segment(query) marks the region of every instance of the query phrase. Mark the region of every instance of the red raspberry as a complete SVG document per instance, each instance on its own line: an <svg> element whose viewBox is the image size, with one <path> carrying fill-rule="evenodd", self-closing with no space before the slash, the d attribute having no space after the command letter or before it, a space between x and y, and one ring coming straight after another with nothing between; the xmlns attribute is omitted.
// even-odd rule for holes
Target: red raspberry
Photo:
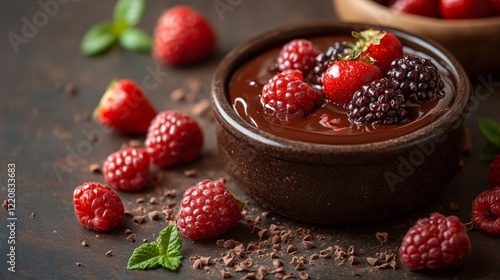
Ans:
<svg viewBox="0 0 500 280"><path fill-rule="evenodd" d="M302 39L297 39L291 41L283 46L278 56L277 62L279 70L283 71L291 69L301 71L305 75L314 67L315 63L315 58L320 52L310 41Z"/></svg>
<svg viewBox="0 0 500 280"><path fill-rule="evenodd" d="M164 12L159 19L154 32L154 39L153 56L161 62L176 66L184 65L198 62L208 57L213 51L215 47L216 39L212 26L209 22L202 14L188 6L178 5Z"/></svg>
<svg viewBox="0 0 500 280"><path fill-rule="evenodd" d="M144 149L136 148L130 148L118 151L109 155L104 163L103 168L104 177L107 183L118 189L128 191L140 191L147 183L149 172L149 155Z"/></svg>
<svg viewBox="0 0 500 280"><path fill-rule="evenodd" d="M500 185L491 190L487 190L478 195L475 199L472 204L472 221L475 227L479 228L484 231L490 234L495 235L500 235Z"/></svg>
<svg viewBox="0 0 500 280"><path fill-rule="evenodd" d="M80 223L88 228L98 231L102 231L114 229L123 222L124 216L124 206L120 196L116 192L106 185L95 182L89 182L77 187L73 193L73 201L75 214Z"/></svg>
<svg viewBox="0 0 500 280"><path fill-rule="evenodd" d="M450 216L446 217L439 213L432 213L429 218L419 219L415 225L409 229L405 236L399 249L399 253L403 264L407 266L409 270L413 271L420 270L438 270L460 265L471 252L470 241L465 227L456 216Z"/></svg>
<svg viewBox="0 0 500 280"><path fill-rule="evenodd" d="M197 122L189 116L176 111L165 111L160 113L153 119L146 135L145 146L152 162L159 167L169 167L184 162L188 162L194 159L200 154L203 144L203 134Z"/></svg>
<svg viewBox="0 0 500 280"><path fill-rule="evenodd" d="M177 225L181 233L191 239L196 240L210 238L218 236L224 233L238 224L242 218L241 212L243 205L229 192L221 181L202 180L185 192L182 199L178 216Z"/></svg>
<svg viewBox="0 0 500 280"><path fill-rule="evenodd" d="M271 78L268 83L262 89L261 101L263 105L276 111L291 114L295 114L301 116L305 116L315 108L320 99L320 96L310 85L303 81L303 77L300 71L294 70L285 70Z"/></svg>
<svg viewBox="0 0 500 280"><path fill-rule="evenodd" d="M494 160L490 166L489 171L489 181L492 187L495 187L500 186L500 155L497 155Z"/></svg>

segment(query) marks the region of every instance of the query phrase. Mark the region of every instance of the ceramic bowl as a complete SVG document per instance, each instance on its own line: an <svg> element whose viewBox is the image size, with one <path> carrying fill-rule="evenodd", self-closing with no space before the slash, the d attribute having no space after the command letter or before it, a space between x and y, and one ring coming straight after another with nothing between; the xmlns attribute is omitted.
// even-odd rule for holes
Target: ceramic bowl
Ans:
<svg viewBox="0 0 500 280"><path fill-rule="evenodd" d="M350 36L352 30L360 31L366 28L366 24L334 23L315 23L306 25L285 27L270 31L253 39L230 52L220 63L213 76L211 95L217 122L216 131L219 154L225 168L238 187L264 207L284 216L304 222L328 225L354 224L367 223L407 214L429 202L436 194L447 186L456 171L460 156L463 133L463 122L466 115L471 89L466 73L457 61L449 52L418 37L399 30L377 27L392 32L398 36L403 44L428 55L438 61L449 71L455 91L452 103L442 116L427 126L403 136L380 142L351 145L336 145L316 144L290 140L265 132L249 124L234 111L229 99L228 86L236 70L258 54L284 44L292 39L331 35Z"/></svg>
<svg viewBox="0 0 500 280"><path fill-rule="evenodd" d="M437 41L454 54L472 78L476 76L500 69L500 55L494 55L500 48L500 16L478 19L456 20L451 20L439 19L408 14L400 14L392 12L390 9L371 0L333 0L334 10L337 14L340 20L350 22L361 22L399 28L417 35Z"/></svg>

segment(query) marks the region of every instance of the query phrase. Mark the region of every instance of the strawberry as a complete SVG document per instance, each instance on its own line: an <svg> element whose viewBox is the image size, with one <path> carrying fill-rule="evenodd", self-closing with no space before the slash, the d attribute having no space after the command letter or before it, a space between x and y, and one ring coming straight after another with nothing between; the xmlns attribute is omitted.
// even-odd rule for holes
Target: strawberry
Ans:
<svg viewBox="0 0 500 280"><path fill-rule="evenodd" d="M440 12L442 17L446 19L466 19L479 18L491 16L491 9L489 1L483 0L439 0L439 6Z"/></svg>
<svg viewBox="0 0 500 280"><path fill-rule="evenodd" d="M391 67L392 60L403 58L403 47L401 42L394 34L384 31L372 29L368 29L360 32L353 32L353 36L358 39L354 48L354 58L359 55L361 59L368 57L374 60L376 65L380 68L382 74L386 74Z"/></svg>
<svg viewBox="0 0 500 280"><path fill-rule="evenodd" d="M423 16L438 18L440 17L439 10L438 2L435 0L397 0L391 4L389 8L393 11L399 13L406 13Z"/></svg>
<svg viewBox="0 0 500 280"><path fill-rule="evenodd" d="M153 55L156 60L174 66L179 66L198 62L208 57L213 51L215 47L216 38L212 27L207 19L199 12L187 6L182 5L178 5L164 12L157 22L154 34L154 40Z"/></svg>
<svg viewBox="0 0 500 280"><path fill-rule="evenodd" d="M349 104L352 99L354 93L367 83L381 78L382 74L378 66L371 63L368 60L365 59L361 60L339 60L334 62L325 72L323 78L323 82L324 92L327 98L334 103L345 108Z"/></svg>
<svg viewBox="0 0 500 280"><path fill-rule="evenodd" d="M93 115L95 119L111 128L117 132L127 134L146 134L151 120L156 116L156 111L147 98L140 87L133 81L126 79L112 82L101 99L99 104L94 111Z"/></svg>

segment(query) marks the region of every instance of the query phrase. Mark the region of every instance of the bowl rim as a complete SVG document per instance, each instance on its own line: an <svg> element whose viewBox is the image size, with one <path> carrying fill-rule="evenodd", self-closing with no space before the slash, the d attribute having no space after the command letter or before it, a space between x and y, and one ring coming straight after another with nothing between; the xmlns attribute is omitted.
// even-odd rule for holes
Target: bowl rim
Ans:
<svg viewBox="0 0 500 280"><path fill-rule="evenodd" d="M481 18L469 19L450 19L436 18L417 15L406 13L397 13L392 11L387 7L376 2L371 0L348 0L354 2L361 2L365 5L370 9L372 13L376 13L377 11L389 13L392 16L397 17L394 19L399 20L409 21L416 23L426 26L436 28L452 28L458 30L462 28L473 28L496 27L500 26L500 16L494 16ZM335 2L343 1L345 0L332 0ZM352 5L360 5L356 4L352 3Z"/></svg>
<svg viewBox="0 0 500 280"><path fill-rule="evenodd" d="M458 129L468 113L468 103L472 90L469 79L465 71L453 55L436 42L396 28L364 23L342 22L314 22L279 27L260 34L235 48L223 58L213 74L210 97L218 123L241 141L246 141L249 145L266 152L267 155L290 159L303 161L306 155L310 161L344 159L346 155L353 159L360 155L357 159L365 160L367 155L377 157L385 157L391 153L399 153L416 144L437 139L451 128ZM398 37L411 41L437 56L446 67L456 84L456 91L450 108L442 115L427 126L398 137L382 141L358 144L319 144L286 139L261 130L245 121L232 107L228 99L228 85L235 70L250 58L245 59L245 55L251 54L255 55L264 49L270 49L302 34L308 37L321 36L321 32L339 29L362 30L371 27L392 32Z"/></svg>

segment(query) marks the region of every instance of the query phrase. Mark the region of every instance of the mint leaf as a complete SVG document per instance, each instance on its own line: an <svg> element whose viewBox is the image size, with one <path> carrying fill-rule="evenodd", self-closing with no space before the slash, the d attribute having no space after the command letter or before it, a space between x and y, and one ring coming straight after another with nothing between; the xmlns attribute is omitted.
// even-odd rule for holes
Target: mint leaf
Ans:
<svg viewBox="0 0 500 280"><path fill-rule="evenodd" d="M486 140L490 143L500 148L500 125L498 124L494 121L490 119L486 118L482 118L478 119L478 125L481 133Z"/></svg>
<svg viewBox="0 0 500 280"><path fill-rule="evenodd" d="M103 22L95 25L90 28L85 35L82 40L80 48L82 52L86 55L94 55L105 51L112 47L118 38L114 32L114 27L113 23L109 22Z"/></svg>
<svg viewBox="0 0 500 280"><path fill-rule="evenodd" d="M152 44L152 40L150 36L145 32L139 29L135 28L129 28L124 32L120 35L119 42L122 47L128 50L134 51L147 52L151 51Z"/></svg>
<svg viewBox="0 0 500 280"><path fill-rule="evenodd" d="M159 266L162 266L172 270L176 270L181 266L182 256L182 240L176 226L168 226L161 231L156 241L157 242L146 243L135 249L127 264L127 269L142 269L140 270L155 268Z"/></svg>
<svg viewBox="0 0 500 280"><path fill-rule="evenodd" d="M119 0L116 4L114 9L114 13L113 17L115 22L123 23L127 23L129 26L133 26L137 25L140 21L144 13L146 4L146 0Z"/></svg>

